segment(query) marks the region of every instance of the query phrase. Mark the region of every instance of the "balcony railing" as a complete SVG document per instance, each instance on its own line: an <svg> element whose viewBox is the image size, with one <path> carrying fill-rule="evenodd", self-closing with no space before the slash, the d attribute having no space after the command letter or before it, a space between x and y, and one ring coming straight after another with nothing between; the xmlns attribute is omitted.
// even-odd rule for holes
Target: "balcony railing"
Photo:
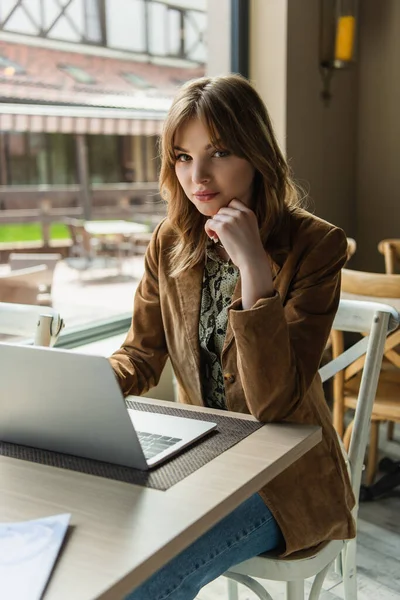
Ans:
<svg viewBox="0 0 400 600"><path fill-rule="evenodd" d="M47 244L49 240L48 234L51 223L61 221L66 217L84 218L84 211L80 201L81 190L78 184L71 186L16 186L10 187L0 186L0 225L14 223L40 223L43 231L43 243ZM151 183L113 184L93 185L91 189L91 214L93 219L126 219L146 223L151 226L156 225L166 213L166 206L159 196L157 182Z"/></svg>

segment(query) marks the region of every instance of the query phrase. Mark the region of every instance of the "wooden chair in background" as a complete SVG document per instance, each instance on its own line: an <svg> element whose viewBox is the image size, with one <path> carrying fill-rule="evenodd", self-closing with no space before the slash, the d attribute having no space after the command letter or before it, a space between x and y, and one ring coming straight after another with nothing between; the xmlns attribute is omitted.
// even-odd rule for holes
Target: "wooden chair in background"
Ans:
<svg viewBox="0 0 400 600"><path fill-rule="evenodd" d="M400 422L400 355L396 348L400 341L400 329L391 334L385 342L384 359L380 375L378 387L371 417L371 426L366 477L367 487L373 483L377 468L379 436L379 426L382 421L393 422ZM400 275L390 275L343 269L342 274L342 297L364 299L368 301L383 302L393 304L397 309L400 305ZM345 412L349 409L355 410L357 405L357 395L365 357L361 357L346 369L335 376L333 386L333 421L335 428L344 441L344 446L348 448L353 422L345 430L344 421ZM333 357L338 356L344 349L343 332L332 330L331 335Z"/></svg>
<svg viewBox="0 0 400 600"><path fill-rule="evenodd" d="M400 270L400 239L384 239L379 242L378 247L378 251L384 256L385 266L385 272L388 274L397 274Z"/></svg>
<svg viewBox="0 0 400 600"><path fill-rule="evenodd" d="M355 254L357 248L357 244L354 238L347 237L347 245L348 243L347 252L347 262L349 261L351 257Z"/></svg>
<svg viewBox="0 0 400 600"><path fill-rule="evenodd" d="M388 274L395 274L400 272L400 239L395 239L385 239L380 241L378 245L378 251L384 256L385 268L385 272ZM394 422L388 422L387 436L389 440L392 440L394 435Z"/></svg>

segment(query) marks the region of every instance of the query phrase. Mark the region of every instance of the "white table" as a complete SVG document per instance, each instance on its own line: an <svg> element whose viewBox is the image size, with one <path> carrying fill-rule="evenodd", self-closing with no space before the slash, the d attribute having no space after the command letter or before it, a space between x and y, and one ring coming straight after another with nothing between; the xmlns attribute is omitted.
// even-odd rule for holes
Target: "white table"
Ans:
<svg viewBox="0 0 400 600"><path fill-rule="evenodd" d="M149 232L149 226L139 223L121 220L107 220L103 221L85 221L84 227L87 232L92 235L125 235L129 236L134 234L145 233Z"/></svg>

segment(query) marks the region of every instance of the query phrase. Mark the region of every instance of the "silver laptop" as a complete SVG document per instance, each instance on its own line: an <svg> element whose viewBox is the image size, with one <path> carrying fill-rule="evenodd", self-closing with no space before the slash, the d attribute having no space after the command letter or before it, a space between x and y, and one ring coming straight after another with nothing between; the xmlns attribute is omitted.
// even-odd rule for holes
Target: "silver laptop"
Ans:
<svg viewBox="0 0 400 600"><path fill-rule="evenodd" d="M215 423L128 409L110 364L105 357L80 354L73 351L0 343L0 440L65 453L145 470L163 461L217 427Z"/></svg>

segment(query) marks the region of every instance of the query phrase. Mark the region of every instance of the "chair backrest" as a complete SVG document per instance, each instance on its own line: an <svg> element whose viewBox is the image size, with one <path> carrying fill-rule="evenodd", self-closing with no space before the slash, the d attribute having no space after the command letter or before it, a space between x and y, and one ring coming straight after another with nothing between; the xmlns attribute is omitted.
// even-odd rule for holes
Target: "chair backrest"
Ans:
<svg viewBox="0 0 400 600"><path fill-rule="evenodd" d="M385 270L387 274L394 274L400 270L400 239L384 239L379 242L378 247L378 251L384 256L385 266Z"/></svg>
<svg viewBox="0 0 400 600"><path fill-rule="evenodd" d="M358 298L362 297L370 301L378 301L382 298L384 302L393 306L400 313L400 275L394 275L342 269L342 282L341 286L342 294L350 299L352 294L356 294ZM400 342L400 330L392 334L385 343L384 355L386 359L398 368L400 368L400 355L397 351L396 348ZM346 371L346 379L350 378L356 373L363 364L362 358ZM339 342L334 340L334 333L332 339L333 346Z"/></svg>
<svg viewBox="0 0 400 600"><path fill-rule="evenodd" d="M72 242L72 251L76 252L83 256L90 255L91 249L90 239L91 237L89 233L85 229L84 225L84 221L74 218L67 217L62 220L67 226L69 230Z"/></svg>
<svg viewBox="0 0 400 600"><path fill-rule="evenodd" d="M356 411L348 456L353 490L356 498L358 498L364 457L369 434L369 427L384 351L386 336L398 327L399 321L399 315L393 307L381 303L352 300L341 300L333 325L333 330L361 333L367 333L367 336L358 341L320 369L319 373L323 382L334 376L365 354L365 359L358 396Z"/></svg>
<svg viewBox="0 0 400 600"><path fill-rule="evenodd" d="M15 270L32 267L40 265L44 265L53 272L57 264L62 258L62 255L58 253L11 253L8 260L11 270Z"/></svg>
<svg viewBox="0 0 400 600"><path fill-rule="evenodd" d="M55 268L62 258L62 255L58 253L11 253L9 256L8 263L12 272L22 269L44 265L47 267L46 278L43 278L41 284L43 287L42 292L47 293L51 295Z"/></svg>
<svg viewBox="0 0 400 600"><path fill-rule="evenodd" d="M395 275L379 273L359 271L344 268L342 271L342 279L341 288L342 292L368 297L390 299L388 298L400 299L400 275Z"/></svg>
<svg viewBox="0 0 400 600"><path fill-rule="evenodd" d="M9 302L27 304L37 304L37 299L38 295L41 291L42 285L45 289L52 280L52 275L45 265L39 265L34 267L12 271L5 273L0 273L0 302Z"/></svg>
<svg viewBox="0 0 400 600"><path fill-rule="evenodd" d="M21 337L29 341L32 339L35 345L53 346L56 341L61 331L64 326L64 322L59 313L55 310L49 307L44 307L21 304L0 302L0 335L4 335Z"/></svg>

